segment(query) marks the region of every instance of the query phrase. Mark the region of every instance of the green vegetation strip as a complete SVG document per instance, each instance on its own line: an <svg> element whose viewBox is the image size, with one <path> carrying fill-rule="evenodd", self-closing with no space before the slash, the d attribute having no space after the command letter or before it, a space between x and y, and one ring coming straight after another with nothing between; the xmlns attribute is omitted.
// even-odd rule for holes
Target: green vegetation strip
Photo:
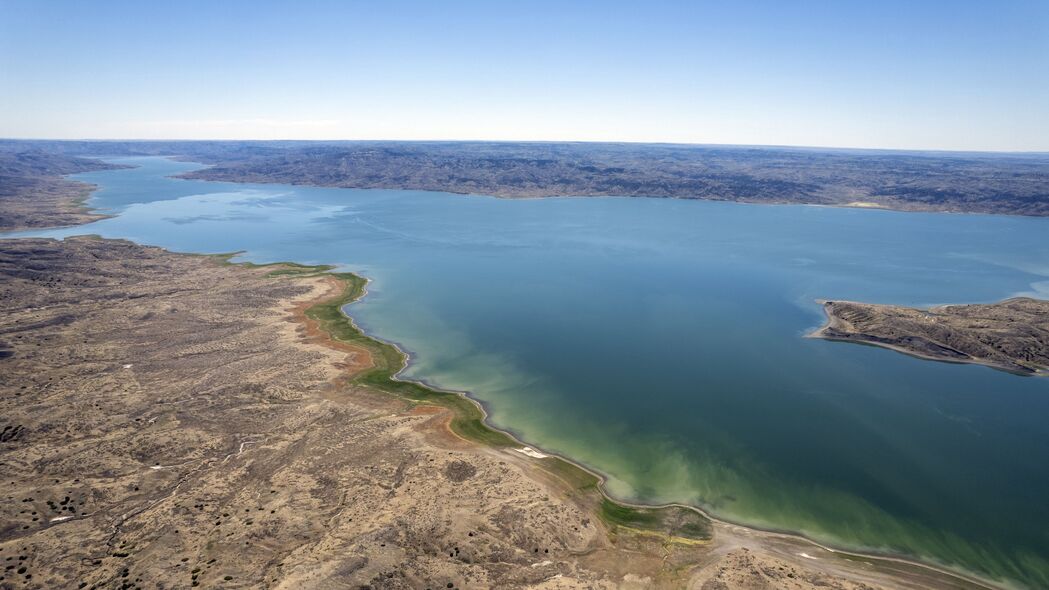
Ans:
<svg viewBox="0 0 1049 590"><path fill-rule="evenodd" d="M634 529L659 532L668 536L694 540L705 540L711 538L711 523L706 517L694 510L682 506L646 507L625 505L604 497L600 505L599 514L606 523Z"/></svg>
<svg viewBox="0 0 1049 590"><path fill-rule="evenodd" d="M417 382L396 379L395 375L404 368L407 360L406 355L394 346L367 336L342 312L342 307L360 298L364 293L366 280L354 274L330 272L331 276L338 278L344 286L344 291L339 297L316 304L306 310L307 317L318 322L319 328L337 340L366 349L372 354L373 367L354 376L354 382L396 395L414 402L438 405L450 409L453 413L451 428L453 432L465 439L500 448L516 446L517 442L507 434L494 429L484 423L484 413L473 401L458 393L434 389Z"/></svg>
<svg viewBox="0 0 1049 590"><path fill-rule="evenodd" d="M339 296L316 304L306 309L305 314L334 339L369 351L373 360L373 367L355 375L351 382L394 395L414 403L429 404L447 408L453 415L450 426L454 433L467 440L497 448L519 447L521 443L508 434L485 424L485 414L478 404L460 393L435 389L417 382L401 380L395 377L406 366L407 356L395 346L366 335L342 310L344 306L357 300L365 294L367 280L353 273L337 272L329 265L305 265L294 263L255 264L230 262L234 254L211 255L225 263L254 268L273 267L268 276L333 276L341 282L344 290ZM619 527L660 533L672 539L707 540L711 539L711 522L697 511L682 506L650 507L629 506L608 498L600 488L600 479L589 471L560 457L546 457L537 462L545 471L564 483L576 493L576 498L595 510L601 519L612 528Z"/></svg>

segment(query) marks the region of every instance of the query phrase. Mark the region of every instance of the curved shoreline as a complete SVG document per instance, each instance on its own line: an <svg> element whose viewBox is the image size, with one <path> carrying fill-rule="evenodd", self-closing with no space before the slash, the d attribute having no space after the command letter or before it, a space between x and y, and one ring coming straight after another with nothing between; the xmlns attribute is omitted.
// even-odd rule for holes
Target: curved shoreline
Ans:
<svg viewBox="0 0 1049 590"><path fill-rule="evenodd" d="M247 184L278 184L322 188L337 188L355 190L401 190L442 193L466 196L477 196L508 200L533 200L555 198L629 198L687 200L760 205L791 205L886 211L902 213L917 213L987 215L1027 218L1049 217L1047 213L1024 213L1013 211L972 210L964 208L964 204L953 203L941 206L929 205L918 200L896 200L890 195L868 194L860 199L841 202L821 202L815 197L807 201L794 200L784 197L762 200L744 196L734 199L709 196L694 196L696 192L683 192L679 194L625 193L625 191L604 191L557 193L551 188L539 190L534 194L520 194L505 186L493 187L487 192L475 192L475 188L458 189L453 186L406 187L395 183L374 185L366 185L360 181L341 184L324 184L308 178L270 178L259 172L226 167L221 163L212 163L201 169L179 173L173 177L190 180ZM201 171L216 168L220 173L213 176ZM885 197L882 201L872 200L880 197ZM144 156L149 157L173 157L169 156ZM187 158L179 161L194 161Z"/></svg>
<svg viewBox="0 0 1049 590"><path fill-rule="evenodd" d="M1018 213L973 211L950 209L931 209L898 207L887 204L861 205L853 203L822 203L810 202L737 200L680 196L659 196L646 194L554 194L535 196L515 196L452 190L407 188L326 185L308 182L286 181L266 181L255 179L240 180L199 177L192 175L200 170L217 167L217 164L202 164L196 160L181 159L177 156L120 156L125 157L153 157L171 159L181 162L201 164L202 168L170 175L169 179L245 185L283 185L295 187L368 191L407 191L512 201L533 201L557 199L635 199L688 201L757 206L787 206L872 211L892 213L1007 217L1025 219L1037 219L1049 216Z"/></svg>
<svg viewBox="0 0 1049 590"><path fill-rule="evenodd" d="M545 460L563 463L565 468L579 471L594 479L594 489L602 500L628 510L645 511L686 510L694 513L716 526L739 527L772 537L802 542L834 554L872 560L879 560L919 568L987 589L1008 588L1003 583L984 578L974 573L953 569L945 565L927 562L908 555L828 545L797 531L762 527L717 516L697 506L675 502L660 504L635 503L615 498L604 488L608 477L600 471L555 452L548 452L539 445L525 442L511 431L494 426L488 422L489 414L483 403L472 396L471 392L446 389L415 379L402 378L401 374L410 367L411 355L395 343L364 331L343 308L361 300L367 295L367 285L371 280L351 272L335 272L330 265L307 266L290 262L294 266L335 277L344 285L344 292L325 302L320 302L308 308L306 313L318 307L335 306L344 323L363 338L396 351L401 359L401 367L389 376L390 381L426 389L436 394L453 396L469 403L480 415L480 423L486 429L513 442L515 445L488 445L500 451L517 446L541 451L543 458L528 456L532 463L542 471L559 476ZM597 510L597 515L609 524L645 529L642 523L632 522L632 527L621 522L610 522L602 510ZM704 541L708 539L698 539L652 530L666 536L669 540ZM464 440L477 444L487 443L455 430L450 424L449 430ZM456 409L445 405L436 400L409 400L446 407L455 414ZM335 340L343 341L321 324L319 328ZM377 388L392 396L398 393ZM253 264L228 262L232 264Z"/></svg>
<svg viewBox="0 0 1049 590"><path fill-rule="evenodd" d="M953 358L925 353L888 342L881 342L861 332L844 332L840 335L828 333L838 329L841 319L831 313L828 303L836 303L858 305L881 305L848 300L831 300L817 299L816 301L821 307L826 318L822 325L808 332L803 336L810 338L868 346L890 350L916 359L959 365L972 365L985 367L1024 377L1049 377L1049 369L1022 370L1015 367L988 360L973 357L956 350L967 358ZM937 310L965 304L946 304L922 309ZM993 303L1004 304L1025 297L1010 297ZM905 306L887 306L891 307L907 307Z"/></svg>
<svg viewBox="0 0 1049 590"><path fill-rule="evenodd" d="M922 561L909 555L835 547L823 544L799 532L783 529L766 528L715 516L700 507L680 503L652 504L634 503L616 499L605 490L606 476L599 471L560 454L543 450L544 458L526 457L528 461L542 472L553 475L571 487L572 482L566 479L565 469L580 472L593 480L593 488L603 500L632 511L650 511L682 510L691 512L718 526L742 528L768 536L800 542L839 555L905 565L941 575L982 588L1010 588L1006 583L984 578L976 574L943 565ZM335 306L343 323L366 340L391 349L402 359L401 367L387 377L390 381L465 401L480 416L475 419L483 429L514 444L494 444L490 441L474 439L469 434L458 432L449 423L449 430L464 440L501 450L518 446L541 450L541 446L525 443L511 431L488 424L489 414L483 402L473 397L470 392L444 389L421 380L404 378L400 375L409 368L412 356L396 343L366 332L341 308L365 298L370 279L351 272L340 272L330 265L307 265L291 262L276 262L263 264L229 261L238 254L201 254L219 259L230 265L294 267L295 271L280 274L326 274L335 278L346 287L352 287L355 281L360 281L359 291L351 295L347 291L333 298L337 303L330 302L314 304L307 311L320 307ZM643 528L645 518L622 521L610 521L599 506L593 506L595 515L608 524L637 529ZM415 400L406 396L407 400L447 407L456 416L456 408L444 405L437 400ZM654 531L665 536L671 541L678 540L689 541L689 537ZM397 397L398 392L384 389L376 384L364 384ZM321 325L320 329L335 340L343 340ZM90 209L91 195L83 204L86 209ZM625 196L602 196L596 198L633 198ZM824 207L828 205L804 204L802 206ZM491 198L502 198L490 195L479 195Z"/></svg>

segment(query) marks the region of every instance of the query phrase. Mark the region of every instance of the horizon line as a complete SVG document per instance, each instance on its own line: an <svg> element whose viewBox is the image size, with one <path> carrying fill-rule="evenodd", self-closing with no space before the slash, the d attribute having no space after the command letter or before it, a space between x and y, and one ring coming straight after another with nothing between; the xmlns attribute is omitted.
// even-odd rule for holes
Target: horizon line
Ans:
<svg viewBox="0 0 1049 590"><path fill-rule="evenodd" d="M559 139L555 140L481 139L359 139L233 138L89 138L19 137L0 137L0 142L23 142L42 141L65 142L129 142L152 143L232 142L279 143L283 142L314 143L484 143L511 144L568 144L641 145L664 146L748 148L778 149L866 151L969 154L1036 155L1049 155L1049 148L1042 150L970 149L876 147L837 146L800 144L761 144L618 140L581 140Z"/></svg>

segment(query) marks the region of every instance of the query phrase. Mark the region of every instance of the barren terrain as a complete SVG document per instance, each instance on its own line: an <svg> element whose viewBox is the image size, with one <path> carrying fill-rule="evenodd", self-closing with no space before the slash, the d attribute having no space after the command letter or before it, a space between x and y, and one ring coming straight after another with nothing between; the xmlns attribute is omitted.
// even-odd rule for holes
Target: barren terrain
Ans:
<svg viewBox="0 0 1049 590"><path fill-rule="evenodd" d="M6 231L57 226L78 225L105 217L88 211L83 202L90 194L94 187L88 184L63 178L62 175L112 168L116 167L97 160L34 151L6 152L0 149L0 231Z"/></svg>
<svg viewBox="0 0 1049 590"><path fill-rule="evenodd" d="M717 523L711 541L676 540L602 521L567 485L517 449L495 450L461 440L448 430L449 411L349 384L348 377L370 362L350 346L330 346L303 316L304 303L338 296L337 282L325 275L269 275L275 269L229 266L212 257L173 254L120 241L74 238L63 240L0 240L0 337L4 351L0 383L3 430L0 457L6 491L0 507L0 557L4 587L180 588L185 587L297 588L578 587L833 588L958 586L963 581L893 560L850 560L800 540Z"/></svg>
<svg viewBox="0 0 1049 590"><path fill-rule="evenodd" d="M948 305L925 310L900 306L837 301L828 301L823 303L828 319L827 324L812 334L817 337L882 346L924 358L946 361L982 364L1017 373L1034 374L1049 370L1049 301L1021 297L990 304Z"/></svg>
<svg viewBox="0 0 1049 590"><path fill-rule="evenodd" d="M1049 155L798 148L761 146L544 142L242 141L184 141L134 142L14 141L0 141L0 155L35 150L58 156L143 155L177 156L211 165L186 176L210 180L363 188L410 189L512 197L585 196L622 196L697 199L759 203L781 203L886 208L911 211L944 211L1049 216Z"/></svg>
<svg viewBox="0 0 1049 590"><path fill-rule="evenodd" d="M81 237L60 241L37 239L0 240L0 481L0 588L614 588L876 588L979 587L961 578L902 561L842 554L800 539L714 521L685 508L636 510L604 500L592 476L566 462L515 446L476 444L455 433L469 426L473 437L496 436L468 421L457 426L457 409L474 405L420 402L364 384L386 349L362 337L335 339L332 328L352 333L347 322L315 312L347 297L348 278L301 266L258 267L226 264L223 258L176 254L123 241ZM0 200L0 218L21 207L38 224L65 223L66 199L41 199L31 184L5 186L16 198ZM58 172L38 165L29 177L53 179Z"/></svg>

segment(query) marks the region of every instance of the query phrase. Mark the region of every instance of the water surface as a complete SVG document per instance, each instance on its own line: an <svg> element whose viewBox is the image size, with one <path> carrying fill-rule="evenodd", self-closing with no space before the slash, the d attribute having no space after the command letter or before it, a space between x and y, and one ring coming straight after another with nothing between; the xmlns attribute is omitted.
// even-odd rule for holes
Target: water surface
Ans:
<svg viewBox="0 0 1049 590"><path fill-rule="evenodd" d="M983 367L934 363L875 348L802 338L823 319L816 297L917 305L992 300L1049 289L1049 219L916 213L629 198L569 198L510 200L417 191L335 189L199 182L165 177L197 166L156 158L122 160L140 167L76 176L101 186L90 204L118 216L85 226L39 233L54 236L95 233L188 252L245 251L242 260L334 263L373 279L367 299L347 309L369 332L400 344L414 356L408 375L445 387L470 391L489 408L493 423L607 474L611 493L630 500L689 502L726 518L769 528L797 531L831 544L906 554L1033 586L1049 586L1049 379L1019 377Z"/></svg>

